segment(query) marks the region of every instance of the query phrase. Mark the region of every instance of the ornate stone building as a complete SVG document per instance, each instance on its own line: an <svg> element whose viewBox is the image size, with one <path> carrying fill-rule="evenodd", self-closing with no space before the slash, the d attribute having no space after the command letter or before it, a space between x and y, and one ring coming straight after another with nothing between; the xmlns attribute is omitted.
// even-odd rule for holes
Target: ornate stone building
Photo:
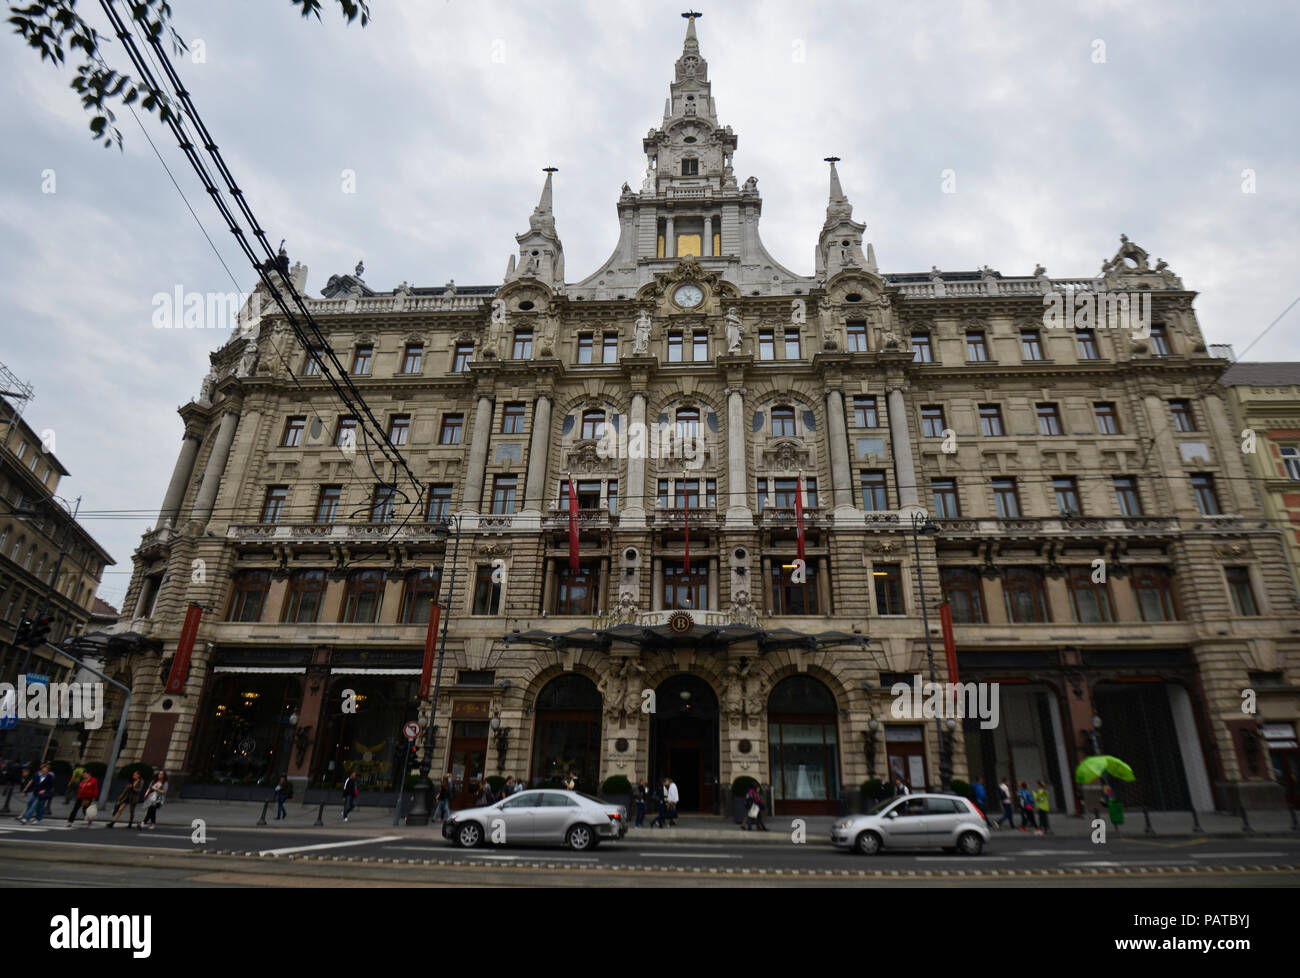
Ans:
<svg viewBox="0 0 1300 978"><path fill-rule="evenodd" d="M947 734L955 776L1047 781L1057 810L1075 808L1072 766L1099 741L1141 773L1128 798L1165 808L1271 803L1280 793L1250 756L1239 695L1255 669L1297 674L1296 602L1276 530L1266 523L1216 383L1225 363L1207 350L1182 281L1127 239L1098 276L1069 279L982 271L882 273L831 161L828 205L810 277L788 270L762 244L758 180L735 176L736 134L721 124L691 20L661 124L645 135L646 175L617 198L621 234L613 255L590 276L568 280L552 200L552 172L499 285L374 289L357 273L335 276L307 307L420 482L417 490L363 443L306 350L275 313L254 322L216 353L200 398L180 409L186 433L158 523L139 548L123 625L165 641L164 661L140 663L128 753L200 781L251 780L279 771L327 785L355 766L376 787L396 779L402 721L429 714L417 694L431 598L444 604L447 627L432 768L464 780L505 772L537 781L574 771L589 791L611 776L675 778L686 808L721 811L735 778L771 783L776 814L833 811L867 779L894 773L915 785L940 783L942 724L897 712L890 686L929 671L921 585L941 680L946 674L936 605L951 604L961 680L1001 683L999 724L966 719ZM1151 333L1044 314L1105 291L1145 296ZM190 604L204 609L182 693L162 688ZM1225 567L1250 585L1257 615L1235 609ZM577 495L578 571L570 563L569 478ZM1174 427L1172 411L1187 404L1191 428ZM306 268L286 273L305 291ZM938 533L917 534L928 512Z"/></svg>

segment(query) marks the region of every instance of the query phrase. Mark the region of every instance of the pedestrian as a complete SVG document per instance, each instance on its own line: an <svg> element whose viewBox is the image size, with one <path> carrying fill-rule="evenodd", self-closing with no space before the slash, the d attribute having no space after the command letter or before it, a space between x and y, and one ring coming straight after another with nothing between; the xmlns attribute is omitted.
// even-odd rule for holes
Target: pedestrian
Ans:
<svg viewBox="0 0 1300 978"><path fill-rule="evenodd" d="M64 794L64 798L65 802L72 804L81 781L81 777L85 770L84 765L78 764L73 770L65 789Z"/></svg>
<svg viewBox="0 0 1300 978"><path fill-rule="evenodd" d="M1030 828L1034 828L1036 834L1038 834L1035 818L1033 796L1026 783L1022 780L1019 784L1018 796L1022 814L1021 831L1026 831Z"/></svg>
<svg viewBox="0 0 1300 978"><path fill-rule="evenodd" d="M656 817L651 823L651 827L666 827L667 813L667 792L669 780L665 776L655 788L654 798L657 812Z"/></svg>
<svg viewBox="0 0 1300 978"><path fill-rule="evenodd" d="M97 800L99 792L99 782L90 772L83 769L76 790L76 797L74 805L69 815L66 827L71 828L78 814L84 809L86 816L87 827L93 827L93 822L97 812Z"/></svg>
<svg viewBox="0 0 1300 978"><path fill-rule="evenodd" d="M449 771L440 781L437 791L434 821L445 821L450 815L450 804L452 793L451 773Z"/></svg>
<svg viewBox="0 0 1300 978"><path fill-rule="evenodd" d="M981 778L976 777L972 786L972 792L974 796L974 802L976 806L987 821L986 806L986 791Z"/></svg>
<svg viewBox="0 0 1300 978"><path fill-rule="evenodd" d="M274 791L274 796L277 806L276 820L287 818L287 813L285 809L285 802L293 797L293 787L287 776L282 776Z"/></svg>
<svg viewBox="0 0 1300 978"><path fill-rule="evenodd" d="M901 797L909 795L911 792L909 786L905 783L901 777L895 777L895 797Z"/></svg>
<svg viewBox="0 0 1300 978"><path fill-rule="evenodd" d="M155 775L144 796L144 803L146 807L146 815L136 829L143 829L146 825L150 829L156 829L156 812L164 803L168 787L165 772L160 770Z"/></svg>
<svg viewBox="0 0 1300 978"><path fill-rule="evenodd" d="M675 782L670 778L666 778L667 784L665 795L665 801L668 813L668 821L669 827L675 827L677 816L677 808L679 801L679 792Z"/></svg>
<svg viewBox="0 0 1300 978"><path fill-rule="evenodd" d="M129 808L128 819L128 828L132 827L137 806L142 800L146 787L139 769L133 771L130 779L118 797L115 810L106 828L113 828L117 819L124 810Z"/></svg>
<svg viewBox="0 0 1300 978"><path fill-rule="evenodd" d="M507 776L506 780L503 786L502 793L502 797L504 798L514 794L517 789L513 776Z"/></svg>
<svg viewBox="0 0 1300 978"><path fill-rule="evenodd" d="M578 782L575 772L570 771L568 776L564 783L565 790L576 791Z"/></svg>
<svg viewBox="0 0 1300 978"><path fill-rule="evenodd" d="M46 800L53 794L53 776L50 772L50 764L42 763L35 775L27 779L23 787L23 794L28 796L28 801L24 814L19 820L21 824L26 824L33 820L39 823L43 817Z"/></svg>
<svg viewBox="0 0 1300 978"><path fill-rule="evenodd" d="M481 807L491 805L496 801L492 788L488 779L485 776L481 781L478 793L476 799L476 804Z"/></svg>
<svg viewBox="0 0 1300 978"><path fill-rule="evenodd" d="M753 784L746 795L747 808L746 813L746 819L742 827L746 829L761 830L766 831L767 827L763 820L763 814L766 807L761 788L758 784Z"/></svg>
<svg viewBox="0 0 1300 978"><path fill-rule="evenodd" d="M995 825L999 828L1006 822L1010 828L1015 828L1012 793L1010 788L1008 778L1003 778L999 785L1000 798L1003 811L1003 816L996 821Z"/></svg>
<svg viewBox="0 0 1300 978"><path fill-rule="evenodd" d="M1050 805L1048 789L1040 779L1033 793L1033 798L1038 820L1038 834L1042 835L1049 831L1049 809Z"/></svg>
<svg viewBox="0 0 1300 978"><path fill-rule="evenodd" d="M359 788L357 780L357 771L353 770L345 780L343 787L343 808L342 819L348 822L350 812L357 807L357 799L359 795Z"/></svg>
<svg viewBox="0 0 1300 978"><path fill-rule="evenodd" d="M642 777L633 788L633 798L635 806L635 827L639 828L643 827L649 793L647 782Z"/></svg>

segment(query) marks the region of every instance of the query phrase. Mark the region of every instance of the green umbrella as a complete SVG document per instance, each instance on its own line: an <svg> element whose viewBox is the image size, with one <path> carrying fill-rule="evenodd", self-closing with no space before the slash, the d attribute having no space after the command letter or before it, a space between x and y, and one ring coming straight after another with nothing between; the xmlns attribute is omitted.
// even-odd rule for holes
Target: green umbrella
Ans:
<svg viewBox="0 0 1300 978"><path fill-rule="evenodd" d="M1098 780L1104 773L1120 780L1132 782L1136 780L1135 775L1129 765L1115 757L1107 755L1098 755L1085 758L1076 769L1075 780L1079 783L1086 783Z"/></svg>

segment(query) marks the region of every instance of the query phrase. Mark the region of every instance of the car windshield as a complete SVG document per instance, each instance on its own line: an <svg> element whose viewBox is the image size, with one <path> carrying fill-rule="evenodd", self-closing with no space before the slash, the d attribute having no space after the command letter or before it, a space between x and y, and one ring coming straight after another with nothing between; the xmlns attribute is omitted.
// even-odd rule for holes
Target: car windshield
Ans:
<svg viewBox="0 0 1300 978"><path fill-rule="evenodd" d="M898 799L891 798L880 802L864 814L875 815L881 814L886 809L894 804Z"/></svg>
<svg viewBox="0 0 1300 978"><path fill-rule="evenodd" d="M573 793L591 802L602 805L607 804L606 802L601 799L582 792L573 792Z"/></svg>

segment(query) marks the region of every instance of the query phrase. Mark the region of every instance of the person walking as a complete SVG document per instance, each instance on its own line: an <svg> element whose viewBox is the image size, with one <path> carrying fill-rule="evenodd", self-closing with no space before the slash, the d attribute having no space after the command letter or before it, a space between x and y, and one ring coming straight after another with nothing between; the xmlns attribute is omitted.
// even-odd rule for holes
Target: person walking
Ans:
<svg viewBox="0 0 1300 978"><path fill-rule="evenodd" d="M1018 795L1022 814L1021 831L1027 831L1032 827L1038 835L1035 817L1033 796L1025 781L1020 781Z"/></svg>
<svg viewBox="0 0 1300 978"><path fill-rule="evenodd" d="M635 805L635 827L639 828L643 827L649 793L649 789L646 780L642 777L634 787L633 792L633 798Z"/></svg>
<svg viewBox="0 0 1300 978"><path fill-rule="evenodd" d="M23 794L29 796L27 805L23 815L19 820L22 825L34 820L39 823L43 817L46 800L53 795L53 776L50 772L50 765L42 762L36 774L28 779L23 787Z"/></svg>
<svg viewBox="0 0 1300 978"><path fill-rule="evenodd" d="M665 801L668 813L668 823L669 827L675 827L677 816L677 808L679 801L679 792L675 783L671 778L667 778L666 781Z"/></svg>
<svg viewBox="0 0 1300 978"><path fill-rule="evenodd" d="M987 803L986 791L981 778L976 777L972 786L972 792L974 796L974 802L976 806L987 821L986 803Z"/></svg>
<svg viewBox="0 0 1300 978"><path fill-rule="evenodd" d="M895 777L895 797L901 797L909 795L911 792L909 786L903 781L901 777Z"/></svg>
<svg viewBox="0 0 1300 978"><path fill-rule="evenodd" d="M124 810L129 808L128 819L128 828L132 827L137 806L142 800L146 787L139 769L133 771L130 779L118 797L115 810L106 828L114 827L117 819Z"/></svg>
<svg viewBox="0 0 1300 978"><path fill-rule="evenodd" d="M482 779L476 799L476 804L480 807L492 805L496 800L490 782L486 776Z"/></svg>
<svg viewBox="0 0 1300 978"><path fill-rule="evenodd" d="M85 770L84 765L78 764L73 770L70 778L65 788L64 795L65 802L72 804L76 796L76 792L80 784L81 777Z"/></svg>
<svg viewBox="0 0 1300 978"><path fill-rule="evenodd" d="M756 784L751 786L746 795L746 818L741 828L745 829L762 830L766 832L767 828L763 820L763 813L766 806L760 786Z"/></svg>
<svg viewBox="0 0 1300 978"><path fill-rule="evenodd" d="M350 812L357 807L357 799L359 795L359 786L357 780L357 773L354 769L345 780L342 791L343 797L343 806L342 819L348 822Z"/></svg>
<svg viewBox="0 0 1300 978"><path fill-rule="evenodd" d="M515 793L518 789L513 776L507 776L506 780L503 786L502 793L502 797L505 798Z"/></svg>
<svg viewBox="0 0 1300 978"><path fill-rule="evenodd" d="M93 827L94 818L97 811L97 800L99 792L99 782L90 772L83 769L80 779L76 788L76 796L74 806L69 815L66 827L71 828L80 811L85 810L87 827Z"/></svg>
<svg viewBox="0 0 1300 978"><path fill-rule="evenodd" d="M450 815L450 804L452 793L451 775L449 771L441 780L437 789L434 817L434 821L445 821Z"/></svg>
<svg viewBox="0 0 1300 978"><path fill-rule="evenodd" d="M1036 783L1036 788L1033 793L1033 798L1038 820L1038 830L1037 834L1042 835L1049 831L1049 814L1050 802L1048 789L1041 780Z"/></svg>
<svg viewBox="0 0 1300 978"><path fill-rule="evenodd" d="M1004 778L999 785L1000 799L1004 815L995 822L995 826L999 828L1005 823L1011 828L1015 828L1012 792L1010 788L1008 779Z"/></svg>
<svg viewBox="0 0 1300 978"><path fill-rule="evenodd" d="M666 827L667 813L667 798L669 779L665 777L656 787L654 795L657 811L656 818L651 822L651 827Z"/></svg>
<svg viewBox="0 0 1300 978"><path fill-rule="evenodd" d="M164 803L168 787L165 772L160 770L155 775L144 796L144 803L146 807L145 817L137 827L139 831L146 826L150 829L156 829L156 812Z"/></svg>
<svg viewBox="0 0 1300 978"><path fill-rule="evenodd" d="M277 807L276 820L287 818L287 813L285 809L285 802L293 797L293 787L287 776L282 776L274 791L274 797Z"/></svg>

